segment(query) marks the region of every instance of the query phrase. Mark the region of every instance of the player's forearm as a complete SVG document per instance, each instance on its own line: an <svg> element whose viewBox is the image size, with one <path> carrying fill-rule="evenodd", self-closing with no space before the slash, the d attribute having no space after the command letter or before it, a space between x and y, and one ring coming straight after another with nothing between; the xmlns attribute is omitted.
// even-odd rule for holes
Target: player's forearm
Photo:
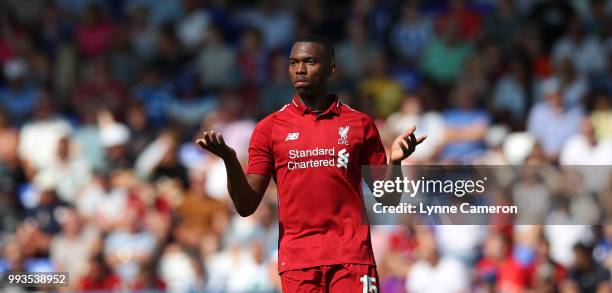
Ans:
<svg viewBox="0 0 612 293"><path fill-rule="evenodd" d="M392 181L399 177L403 176L401 169L401 162L396 162L390 161L387 166L385 178L386 181ZM387 206L396 206L400 203L402 192L390 192L392 193L387 193L378 201Z"/></svg>
<svg viewBox="0 0 612 293"><path fill-rule="evenodd" d="M245 175L241 165L236 156L232 156L224 159L227 175L227 182L229 194L239 215L243 217L249 216L256 210L261 198L253 189L250 185Z"/></svg>
<svg viewBox="0 0 612 293"><path fill-rule="evenodd" d="M385 165L372 167L369 173L370 173L365 180L370 189L370 190L374 190L373 181L378 180L393 181L400 176L402 176L401 167L399 162L396 164L390 161L385 167ZM387 192L379 197L375 197L376 201L386 206L396 206L400 203L402 192Z"/></svg>

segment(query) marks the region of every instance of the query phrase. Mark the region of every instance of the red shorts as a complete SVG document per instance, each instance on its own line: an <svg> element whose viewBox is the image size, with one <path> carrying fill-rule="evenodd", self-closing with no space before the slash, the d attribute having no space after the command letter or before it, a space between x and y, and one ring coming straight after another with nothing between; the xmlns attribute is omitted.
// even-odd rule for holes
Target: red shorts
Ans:
<svg viewBox="0 0 612 293"><path fill-rule="evenodd" d="M336 265L330 265L287 271L280 274L283 292L291 293L296 292L317 292L334 293L351 292L378 293L378 280L379 280L375 266L362 264L340 264Z"/></svg>

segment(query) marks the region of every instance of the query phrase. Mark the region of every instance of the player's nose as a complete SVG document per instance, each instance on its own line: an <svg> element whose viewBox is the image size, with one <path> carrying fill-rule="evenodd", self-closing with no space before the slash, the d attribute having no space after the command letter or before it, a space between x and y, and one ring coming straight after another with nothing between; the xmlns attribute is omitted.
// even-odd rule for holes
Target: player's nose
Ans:
<svg viewBox="0 0 612 293"><path fill-rule="evenodd" d="M299 62L296 70L296 74L301 74L305 75L307 72L307 68L304 62Z"/></svg>

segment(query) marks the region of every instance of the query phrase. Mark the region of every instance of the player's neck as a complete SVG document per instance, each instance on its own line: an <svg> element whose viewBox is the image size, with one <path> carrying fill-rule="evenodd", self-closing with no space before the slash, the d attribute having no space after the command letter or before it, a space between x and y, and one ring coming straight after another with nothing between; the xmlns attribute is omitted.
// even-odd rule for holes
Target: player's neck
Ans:
<svg viewBox="0 0 612 293"><path fill-rule="evenodd" d="M330 105L333 101L329 97L329 93L326 91L318 94L308 95L303 95L303 96L298 94L298 98L304 105L313 110L319 112L326 110Z"/></svg>

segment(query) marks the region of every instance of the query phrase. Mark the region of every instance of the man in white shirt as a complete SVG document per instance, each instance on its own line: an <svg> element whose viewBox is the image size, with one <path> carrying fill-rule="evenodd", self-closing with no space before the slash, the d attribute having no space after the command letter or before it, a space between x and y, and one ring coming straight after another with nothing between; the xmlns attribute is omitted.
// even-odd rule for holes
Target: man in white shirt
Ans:
<svg viewBox="0 0 612 293"><path fill-rule="evenodd" d="M580 131L580 122L584 116L584 110L579 106L568 108L561 97L560 86L559 82L553 78L544 82L543 89L545 100L535 105L531 110L528 116L527 125L527 130L536 140L542 147L549 160L556 161L561 150L568 139Z"/></svg>
<svg viewBox="0 0 612 293"><path fill-rule="evenodd" d="M560 155L560 164L565 165L612 165L612 140L608 139L601 140L596 137L592 121L587 117L582 120L581 127L581 132L571 137L565 144Z"/></svg>
<svg viewBox="0 0 612 293"><path fill-rule="evenodd" d="M418 245L416 252L420 258L414 264L408 274L406 281L406 288L408 292L448 293L469 292L469 282L468 271L460 261L456 259L440 255L438 251L436 242L432 231L424 226L421 231L417 233Z"/></svg>
<svg viewBox="0 0 612 293"><path fill-rule="evenodd" d="M606 186L610 177L608 174L612 174L612 144L612 139L599 139L596 135L592 121L589 117L585 117L582 121L581 126L581 132L571 137L565 144L560 155L560 165L572 166L567 168L577 169L582 173L582 177L586 190L594 192L601 192Z"/></svg>

